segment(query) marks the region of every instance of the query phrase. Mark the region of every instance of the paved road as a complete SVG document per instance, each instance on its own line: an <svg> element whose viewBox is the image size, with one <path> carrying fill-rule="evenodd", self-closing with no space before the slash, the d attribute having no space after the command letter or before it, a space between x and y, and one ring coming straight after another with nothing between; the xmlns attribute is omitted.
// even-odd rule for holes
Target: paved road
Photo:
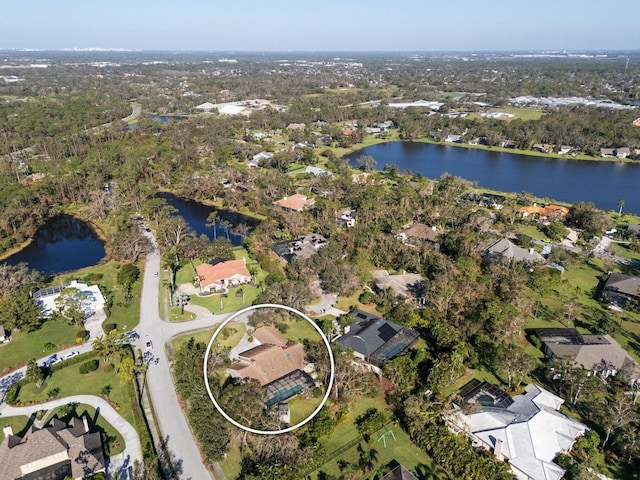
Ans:
<svg viewBox="0 0 640 480"><path fill-rule="evenodd" d="M100 397L88 395L78 395L58 399L40 404L22 407L12 407L5 404L0 405L0 411L3 416L16 416L21 415L30 416L34 413L40 410L50 410L60 406L66 405L72 402L76 402L93 406L105 420L118 430L125 440L126 450L121 454L110 457L107 472L112 475L117 472L119 478L127 478L127 472L133 465L135 461L142 463L143 459L143 455L141 445L138 434L134 427L123 418L110 404Z"/></svg>
<svg viewBox="0 0 640 480"><path fill-rule="evenodd" d="M153 345L150 353L154 356L149 362L147 373L147 385L157 417L161 433L173 458L174 465L181 479L201 480L212 479L212 475L203 463L198 447L190 429L188 422L178 401L173 382L170 369L164 346L172 337L181 333L204 328L209 328L225 319L229 315L213 315L187 322L169 323L162 320L159 315L159 276L154 276L154 272L158 272L160 268L160 256L157 249L147 255L141 298L140 321L137 331L140 336L135 343L144 351L146 347L146 342L151 341Z"/></svg>

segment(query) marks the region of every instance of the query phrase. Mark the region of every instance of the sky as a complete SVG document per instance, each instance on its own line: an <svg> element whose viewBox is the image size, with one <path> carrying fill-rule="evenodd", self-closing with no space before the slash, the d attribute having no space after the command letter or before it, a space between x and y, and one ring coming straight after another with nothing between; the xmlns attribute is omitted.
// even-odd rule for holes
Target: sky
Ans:
<svg viewBox="0 0 640 480"><path fill-rule="evenodd" d="M33 49L112 48L142 50L252 51L484 51L507 50L613 50L640 49L640 29L637 18L637 0L454 0L444 1L422 0L202 0L20 0L3 6L0 16L0 49Z"/></svg>

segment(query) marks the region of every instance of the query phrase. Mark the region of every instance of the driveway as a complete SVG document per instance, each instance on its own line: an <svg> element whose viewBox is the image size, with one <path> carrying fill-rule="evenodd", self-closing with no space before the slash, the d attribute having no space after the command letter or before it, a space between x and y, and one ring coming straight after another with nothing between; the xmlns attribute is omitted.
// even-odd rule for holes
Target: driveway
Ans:
<svg viewBox="0 0 640 480"><path fill-rule="evenodd" d="M120 415L116 411L110 404L100 397L88 395L78 395L58 399L44 403L22 407L14 407L4 404L0 404L0 413L4 416L14 416L21 415L30 416L39 410L50 410L74 402L90 405L123 436L125 443L125 449L123 453L110 457L107 470L112 479L117 472L117 479L128 479L130 471L136 461L142 464L143 456L140 440L137 432L133 426Z"/></svg>

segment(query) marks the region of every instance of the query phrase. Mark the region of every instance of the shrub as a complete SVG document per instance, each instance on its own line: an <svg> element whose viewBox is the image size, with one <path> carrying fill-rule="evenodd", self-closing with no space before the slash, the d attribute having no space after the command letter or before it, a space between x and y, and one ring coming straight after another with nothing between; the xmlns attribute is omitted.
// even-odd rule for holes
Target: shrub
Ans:
<svg viewBox="0 0 640 480"><path fill-rule="evenodd" d="M114 364L110 363L104 369L105 372L112 372L115 368Z"/></svg>
<svg viewBox="0 0 640 480"><path fill-rule="evenodd" d="M104 331L108 334L110 332L116 329L117 328L117 324L113 323L105 323L103 326Z"/></svg>
<svg viewBox="0 0 640 480"><path fill-rule="evenodd" d="M95 283L99 281L103 278L103 274L101 273L88 273L83 279L84 282L89 283Z"/></svg>
<svg viewBox="0 0 640 480"><path fill-rule="evenodd" d="M60 393L61 389L58 387L54 387L56 388L53 388L47 392L47 397L51 399L57 398Z"/></svg>
<svg viewBox="0 0 640 480"><path fill-rule="evenodd" d="M80 366L79 371L82 374L84 374L92 372L98 369L99 365L99 361L96 359L94 359L87 362L86 362Z"/></svg>
<svg viewBox="0 0 640 480"><path fill-rule="evenodd" d="M12 384L7 391L5 398L5 402L10 405L15 404L18 398L20 391L21 387L19 383L18 382L13 384Z"/></svg>
<svg viewBox="0 0 640 480"><path fill-rule="evenodd" d="M76 333L76 337L78 338L82 338L83 340L87 340L89 336L89 332L86 330L80 330Z"/></svg>
<svg viewBox="0 0 640 480"><path fill-rule="evenodd" d="M106 385L102 388L101 393L103 396L107 397L110 395L112 388L110 384L109 384L107 385Z"/></svg>
<svg viewBox="0 0 640 480"><path fill-rule="evenodd" d="M47 351L51 351L56 349L56 345L54 343L48 342L44 345L44 350Z"/></svg>
<svg viewBox="0 0 640 480"><path fill-rule="evenodd" d="M369 304L374 303L376 299L376 295L371 292L367 291L362 293L359 297L359 299L360 303L365 304Z"/></svg>

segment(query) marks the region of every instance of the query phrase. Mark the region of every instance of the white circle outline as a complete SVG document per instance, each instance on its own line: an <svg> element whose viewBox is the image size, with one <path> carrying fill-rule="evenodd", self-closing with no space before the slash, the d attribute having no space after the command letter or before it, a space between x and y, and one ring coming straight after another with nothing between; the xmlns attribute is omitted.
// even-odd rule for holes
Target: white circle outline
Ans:
<svg viewBox="0 0 640 480"><path fill-rule="evenodd" d="M285 305L277 304L259 304L247 307L235 313L225 320L216 330L208 343L204 361L204 379L207 392L215 407L224 418L237 427L243 430L253 433L263 435L272 435L285 433L293 431L306 424L316 416L327 401L331 391L335 377L335 365L333 353L330 347L329 341L317 324L309 317L296 309ZM329 354L331 369L330 379L326 391L325 395L321 402L313 412L306 418L297 424L280 430L259 430L248 427L236 421L232 418L220 407L211 391L208 379L208 360L211 347L216 337L228 323L237 317L247 312L258 309L259 308L279 308L284 309L300 316L306 320L317 330L325 344Z"/></svg>

